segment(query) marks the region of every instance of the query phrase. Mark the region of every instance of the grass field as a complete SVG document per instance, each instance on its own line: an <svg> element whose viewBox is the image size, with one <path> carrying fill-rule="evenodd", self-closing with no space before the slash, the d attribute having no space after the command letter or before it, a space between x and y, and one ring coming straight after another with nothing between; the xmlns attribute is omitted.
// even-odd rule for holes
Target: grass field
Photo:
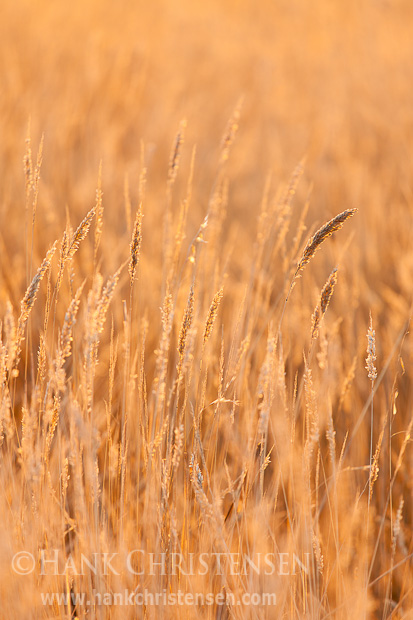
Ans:
<svg viewBox="0 0 413 620"><path fill-rule="evenodd" d="M413 619L413 448L413 349L409 332L413 298L413 161L412 54L413 4L407 0L290 1L215 0L89 1L2 0L0 27L0 326L0 620L58 618L355 619Z"/></svg>

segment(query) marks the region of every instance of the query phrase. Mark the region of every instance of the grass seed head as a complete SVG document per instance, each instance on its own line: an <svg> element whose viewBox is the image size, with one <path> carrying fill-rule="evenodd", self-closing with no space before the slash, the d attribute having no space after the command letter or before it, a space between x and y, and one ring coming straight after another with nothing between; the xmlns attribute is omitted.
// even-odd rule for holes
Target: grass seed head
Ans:
<svg viewBox="0 0 413 620"><path fill-rule="evenodd" d="M337 268L334 268L322 290L319 303L315 309L312 318L312 339L316 339L318 336L319 327L322 319L326 311L333 293L337 280Z"/></svg>
<svg viewBox="0 0 413 620"><path fill-rule="evenodd" d="M136 215L133 232L132 239L130 245L130 254L129 271L131 286L136 278L136 271L139 263L141 244L142 238L141 234L142 224L142 217L143 217L141 208L140 207Z"/></svg>
<svg viewBox="0 0 413 620"><path fill-rule="evenodd" d="M302 269L306 266L324 241L335 232L342 228L345 221L354 215L357 209L352 209L346 210L336 216L321 227L308 242L299 261L294 277L296 277Z"/></svg>
<svg viewBox="0 0 413 620"><path fill-rule="evenodd" d="M370 313L370 323L369 328L367 334L368 344L367 348L366 369L368 371L368 375L369 379L373 382L377 377L377 370L375 366L376 356L375 330L373 330L372 318Z"/></svg>

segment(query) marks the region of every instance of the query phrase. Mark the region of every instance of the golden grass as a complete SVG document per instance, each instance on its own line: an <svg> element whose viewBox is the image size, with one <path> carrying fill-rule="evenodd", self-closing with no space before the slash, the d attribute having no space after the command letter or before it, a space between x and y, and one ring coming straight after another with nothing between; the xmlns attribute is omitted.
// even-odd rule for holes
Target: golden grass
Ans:
<svg viewBox="0 0 413 620"><path fill-rule="evenodd" d="M339 618L410 618L413 607L412 530L412 348L409 333L412 304L413 260L412 123L411 2L261 2L122 2L73 0L70 10L60 2L5 0L2 5L0 67L4 79L0 99L0 210L0 518L0 618L211 618ZM156 604L121 605L114 595L146 592L162 595ZM180 594L222 596L210 604L166 604L166 597ZM43 605L42 594L67 594L68 598ZM276 605L263 603L266 594L276 595ZM75 602L83 593L90 604Z"/></svg>

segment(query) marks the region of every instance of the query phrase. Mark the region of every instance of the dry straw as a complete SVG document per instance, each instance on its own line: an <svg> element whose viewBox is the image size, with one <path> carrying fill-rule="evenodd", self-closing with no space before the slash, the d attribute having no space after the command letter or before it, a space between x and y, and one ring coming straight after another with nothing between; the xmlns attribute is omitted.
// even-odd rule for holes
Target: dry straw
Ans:
<svg viewBox="0 0 413 620"><path fill-rule="evenodd" d="M141 232L142 228L142 217L143 217L141 208L140 207L136 215L131 243L130 244L130 254L129 271L131 286L136 278L136 272L139 261L141 244L142 238Z"/></svg>
<svg viewBox="0 0 413 620"><path fill-rule="evenodd" d="M55 363L56 386L63 393L65 389L65 374L63 371L63 365L65 360L71 355L73 336L73 329L76 319L80 303L80 298L85 284L85 280L78 289L75 296L72 300L66 312L59 338L58 351Z"/></svg>
<svg viewBox="0 0 413 620"><path fill-rule="evenodd" d="M102 333L104 325L106 318L107 311L112 298L121 273L124 267L125 262L112 276L108 278L107 282L102 291L96 307L95 322L96 333L98 334Z"/></svg>
<svg viewBox="0 0 413 620"><path fill-rule="evenodd" d="M56 296L57 298L63 278L65 263L68 251L70 238L70 230L68 226L63 234L60 250L59 265L59 269L55 287Z"/></svg>
<svg viewBox="0 0 413 620"><path fill-rule="evenodd" d="M405 498L401 497L398 509L396 514L396 518L393 525L392 532L392 551L393 557L396 551L397 539L399 538L401 531L401 524L403 516L404 499Z"/></svg>
<svg viewBox="0 0 413 620"><path fill-rule="evenodd" d="M375 331L374 329L373 331L372 318L370 313L370 321L369 328L367 333L368 345L367 349L366 368L368 372L368 378L373 382L377 377L377 370L375 366L376 356Z"/></svg>
<svg viewBox="0 0 413 620"><path fill-rule="evenodd" d="M354 215L357 209L353 208L344 211L340 213L323 225L308 241L299 260L286 297L283 311L281 316L280 325L284 314L286 304L293 289L296 279L304 268L311 260L322 243L335 232L341 229L345 221Z"/></svg>
<svg viewBox="0 0 413 620"><path fill-rule="evenodd" d="M97 253L99 248L103 225L103 205L102 198L103 200L102 183L102 163L101 161L99 166L98 181L98 186L96 192L96 202L95 206L96 218L95 232L94 249L94 261L96 262Z"/></svg>
<svg viewBox="0 0 413 620"><path fill-rule="evenodd" d="M19 356L21 348L21 343L24 337L24 333L28 318L36 299L41 282L46 272L50 268L51 261L56 249L57 240L55 241L52 247L48 251L42 263L29 286L21 303L21 313L18 321L17 336L17 346L18 346L16 355L15 364L17 366Z"/></svg>
<svg viewBox="0 0 413 620"><path fill-rule="evenodd" d="M322 290L319 303L315 309L312 318L312 339L316 339L318 336L319 328L322 318L323 318L331 299L337 280L337 268L334 268Z"/></svg>
<svg viewBox="0 0 413 620"><path fill-rule="evenodd" d="M84 286L85 280L78 289L75 296L72 300L67 311L66 312L59 340L59 354L64 361L71 353L72 331L74 325L76 321L76 318L80 303L80 299Z"/></svg>
<svg viewBox="0 0 413 620"><path fill-rule="evenodd" d="M378 439L375 452L370 469L369 482L369 499L371 500L373 492L373 488L374 484L378 478L379 472L379 460L382 443L385 429L383 428Z"/></svg>
<svg viewBox="0 0 413 620"><path fill-rule="evenodd" d="M179 360L179 366L178 374L179 376L182 367L182 363L186 345L187 337L192 324L193 319L194 307L194 288L192 284L188 298L187 305L184 314L180 331L179 338L178 346Z"/></svg>
<svg viewBox="0 0 413 620"><path fill-rule="evenodd" d="M352 209L346 210L336 216L321 227L308 242L299 261L294 277L294 280L299 273L309 262L316 252L317 250L324 241L335 232L342 228L345 221L354 215L357 209Z"/></svg>
<svg viewBox="0 0 413 620"><path fill-rule="evenodd" d="M205 345L211 334L216 318L218 311L219 306L221 302L223 295L223 288L221 288L215 295L211 304L205 326L203 338L203 344Z"/></svg>
<svg viewBox="0 0 413 620"><path fill-rule="evenodd" d="M185 119L181 121L178 132L175 139L174 145L171 152L168 171L168 186L170 187L174 184L178 172L181 150L184 138L184 134L185 130L187 124Z"/></svg>
<svg viewBox="0 0 413 620"><path fill-rule="evenodd" d="M230 119L229 120L221 142L221 152L220 163L222 164L228 160L230 149L235 137L239 127L239 123L242 105L243 103L243 98L241 98L238 103Z"/></svg>
<svg viewBox="0 0 413 620"><path fill-rule="evenodd" d="M96 212L96 204L88 213L79 225L74 235L69 247L66 255L65 260L71 260L78 249L81 241L87 236L91 223Z"/></svg>
<svg viewBox="0 0 413 620"><path fill-rule="evenodd" d="M29 196L31 190L33 185L33 163L32 158L31 139L29 134L26 140L26 149L24 157L25 183L26 181L26 195Z"/></svg>

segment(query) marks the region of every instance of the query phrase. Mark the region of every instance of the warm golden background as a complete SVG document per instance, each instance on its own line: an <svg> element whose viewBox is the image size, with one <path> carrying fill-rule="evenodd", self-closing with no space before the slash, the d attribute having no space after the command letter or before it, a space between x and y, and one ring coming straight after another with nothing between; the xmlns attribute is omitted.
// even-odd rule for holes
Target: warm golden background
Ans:
<svg viewBox="0 0 413 620"><path fill-rule="evenodd" d="M412 549L412 347L408 333L412 299L413 246L413 5L409 0L165 1L2 0L0 26L0 314L2 318L0 507L3 532L0 541L0 618L193 618L412 618L413 596ZM11 569L11 557L21 549L36 556L45 547L76 556L106 551L124 553L139 547L156 553L269 552L312 553L311 576L214 576L150 580L125 573L109 583L107 578L18 576ZM138 586L156 591L277 592L278 607L123 608L42 607L39 592L119 591ZM112 297L103 330L98 335L92 305L102 300L98 272L105 283L129 256L135 214L141 201L143 216L140 264L132 292L126 267ZM94 261L98 216L66 269L58 298L54 295L64 230L71 234L94 205L102 162L103 231ZM350 207L359 210L334 237L324 243L296 283L280 326L284 298L306 239L326 221ZM31 311L17 369L15 325L24 312L19 303L53 241L58 247ZM69 302L85 278L71 351L65 362L63 384L56 379L59 334ZM325 282L336 265L339 278L318 339L311 346L311 316ZM370 393L365 361L370 312L376 334L378 377L374 384L372 441ZM25 177L31 148L33 167L44 135L35 219L33 202L37 194ZM210 303L223 285L224 292L210 338L202 345ZM182 324L191 282L194 286L193 321L186 331ZM379 471L369 500L370 441ZM170 184L172 152L183 119L186 123ZM173 322L170 333L162 329L161 306ZM99 340L96 360L91 353L91 333ZM231 133L228 160L223 157L223 142ZM202 491L194 474L197 462L203 475ZM210 217L198 240L191 246L207 213ZM180 334L184 361L179 365Z"/></svg>

